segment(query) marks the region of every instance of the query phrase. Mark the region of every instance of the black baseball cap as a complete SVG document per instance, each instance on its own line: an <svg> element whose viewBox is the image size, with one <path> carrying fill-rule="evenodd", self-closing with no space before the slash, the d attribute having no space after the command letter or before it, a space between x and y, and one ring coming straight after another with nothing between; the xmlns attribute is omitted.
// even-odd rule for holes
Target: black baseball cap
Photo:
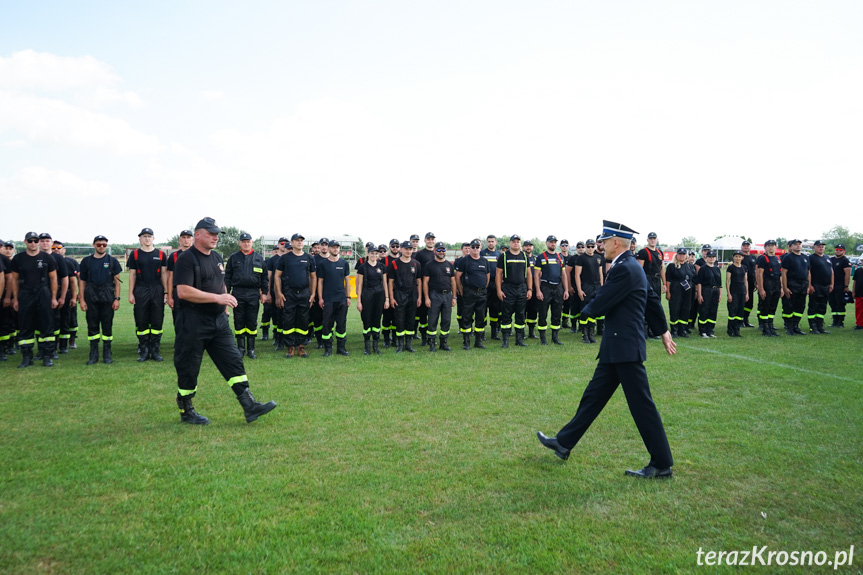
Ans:
<svg viewBox="0 0 863 575"><path fill-rule="evenodd" d="M3 245L3 247L10 247L14 248L14 243L11 241L7 240Z"/></svg>
<svg viewBox="0 0 863 575"><path fill-rule="evenodd" d="M816 240L813 245L816 246L824 246L826 245L823 241L819 239L820 240Z"/></svg>
<svg viewBox="0 0 863 575"><path fill-rule="evenodd" d="M446 244L443 242L436 242L434 246L435 251L436 250L441 249L446 249Z"/></svg>
<svg viewBox="0 0 863 575"><path fill-rule="evenodd" d="M709 250L711 249L711 245L709 244L705 244L701 246L701 250L703 251L705 250Z"/></svg>
<svg viewBox="0 0 863 575"><path fill-rule="evenodd" d="M461 247L469 247L470 245L470 243L468 242L462 242Z"/></svg>
<svg viewBox="0 0 863 575"><path fill-rule="evenodd" d="M579 241L576 243L576 247L578 248L582 248L586 246L585 242L581 241ZM590 243L594 243L591 239L589 242Z"/></svg>
<svg viewBox="0 0 863 575"><path fill-rule="evenodd" d="M192 236L194 235L192 231L188 230L182 230L179 235L180 237L185 236Z"/></svg>
<svg viewBox="0 0 863 575"><path fill-rule="evenodd" d="M715 251L710 250L705 256L706 257L717 257L717 255Z"/></svg>
<svg viewBox="0 0 863 575"><path fill-rule="evenodd" d="M92 243L94 243L94 244L98 241L105 241L107 244L108 240L104 235L98 235L96 236L95 236Z"/></svg>
<svg viewBox="0 0 863 575"><path fill-rule="evenodd" d="M793 244L800 243L802 244L802 241L798 239L795 238L793 239L788 240L787 245L789 245L789 246Z"/></svg>
<svg viewBox="0 0 863 575"><path fill-rule="evenodd" d="M330 241L325 237L324 237L320 239L318 243L321 245L325 245L323 244L329 245Z"/></svg>
<svg viewBox="0 0 863 575"><path fill-rule="evenodd" d="M594 240L590 239L588 239L586 243L586 246L595 246L596 244L596 242ZM578 243L581 244L581 242Z"/></svg>
<svg viewBox="0 0 863 575"><path fill-rule="evenodd" d="M412 249L413 247L412 242L408 240L404 240L406 241L401 242L400 247L404 249ZM418 240L418 235L417 238Z"/></svg>
<svg viewBox="0 0 863 575"><path fill-rule="evenodd" d="M519 240L520 242L521 238L520 235L516 234L514 234L510 237L510 241L517 240Z"/></svg>
<svg viewBox="0 0 863 575"><path fill-rule="evenodd" d="M837 244L834 249L839 249L844 250L846 249L844 245L845 244ZM7 243L8 245L8 242Z"/></svg>
<svg viewBox="0 0 863 575"><path fill-rule="evenodd" d="M533 246L533 244L531 240L526 240L523 242L523 246L529 246L527 245Z"/></svg>
<svg viewBox="0 0 863 575"><path fill-rule="evenodd" d="M319 242L317 241L313 241L311 245L312 247L320 245L319 244Z"/></svg>
<svg viewBox="0 0 863 575"><path fill-rule="evenodd" d="M738 250L739 251L735 251L732 255L733 258L735 256L739 256L743 257L744 255L743 253Z"/></svg>
<svg viewBox="0 0 863 575"><path fill-rule="evenodd" d="M239 240L242 241L247 240L251 240L252 238L252 236L248 233L243 232L239 237Z"/></svg>
<svg viewBox="0 0 863 575"><path fill-rule="evenodd" d="M566 239L564 239L560 241L560 245L563 246L568 246L569 244L568 240Z"/></svg>
<svg viewBox="0 0 863 575"><path fill-rule="evenodd" d="M381 244L377 246L378 251L381 252L386 253L387 251L387 246L383 244Z"/></svg>
<svg viewBox="0 0 863 575"><path fill-rule="evenodd" d="M411 242L413 240L420 240L419 235L415 234L411 234L410 238Z"/></svg>
<svg viewBox="0 0 863 575"><path fill-rule="evenodd" d="M478 239L473 239L470 243L470 247L481 247L482 244L480 240Z"/></svg>
<svg viewBox="0 0 863 575"><path fill-rule="evenodd" d="M303 240L305 240L305 237L298 233L294 233L291 237L291 241L294 241L298 239Z"/></svg>
<svg viewBox="0 0 863 575"><path fill-rule="evenodd" d="M195 230L203 229L210 233L220 234L223 233L220 227L217 226L215 220L210 217L205 217L198 222L195 227Z"/></svg>
<svg viewBox="0 0 863 575"><path fill-rule="evenodd" d="M557 242L557 240L556 236L552 235L550 235L546 238L546 242Z"/></svg>
<svg viewBox="0 0 863 575"><path fill-rule="evenodd" d="M24 240L25 242L31 239L39 239L39 234L35 233L37 232L26 232Z"/></svg>
<svg viewBox="0 0 863 575"><path fill-rule="evenodd" d="M676 253L679 254L681 254L688 255L689 251L685 248L681 247L682 248L678 248Z"/></svg>
<svg viewBox="0 0 863 575"><path fill-rule="evenodd" d="M637 244L636 238L632 237L630 243L631 245L636 244Z"/></svg>
<svg viewBox="0 0 863 575"><path fill-rule="evenodd" d="M285 244L289 242L288 238L286 237L280 237L278 241L278 244Z"/></svg>
<svg viewBox="0 0 863 575"><path fill-rule="evenodd" d="M46 239L52 239L51 235L49 233L45 232L38 234L38 238L39 240Z"/></svg>
<svg viewBox="0 0 863 575"><path fill-rule="evenodd" d="M149 234L150 235L154 235L153 229L146 227L141 230L141 231L138 235L138 237Z"/></svg>
<svg viewBox="0 0 863 575"><path fill-rule="evenodd" d="M377 245L372 242L367 242L365 245L365 249L368 251L376 251L377 249Z"/></svg>
<svg viewBox="0 0 863 575"><path fill-rule="evenodd" d="M430 238L434 239L436 237L434 233L430 232L427 232L425 235L425 239L430 239Z"/></svg>
<svg viewBox="0 0 863 575"><path fill-rule="evenodd" d="M751 242L747 240L744 240L741 245L743 246L746 245L751 245Z"/></svg>
<svg viewBox="0 0 863 575"><path fill-rule="evenodd" d="M647 238L649 239L653 239L657 238L657 234L654 232L649 232Z"/></svg>
<svg viewBox="0 0 863 575"><path fill-rule="evenodd" d="M765 241L765 246L770 245L777 245L777 243L776 241L772 239L767 239L769 240Z"/></svg>
<svg viewBox="0 0 863 575"><path fill-rule="evenodd" d="M392 246L400 246L401 242L397 239L394 238L390 240L389 245Z"/></svg>
<svg viewBox="0 0 863 575"><path fill-rule="evenodd" d="M62 241L58 240L54 240L53 243L55 246L59 245L60 247L64 247L64 243Z"/></svg>
<svg viewBox="0 0 863 575"><path fill-rule="evenodd" d="M336 240L333 240L328 243L328 246L339 246L340 248L340 242Z"/></svg>

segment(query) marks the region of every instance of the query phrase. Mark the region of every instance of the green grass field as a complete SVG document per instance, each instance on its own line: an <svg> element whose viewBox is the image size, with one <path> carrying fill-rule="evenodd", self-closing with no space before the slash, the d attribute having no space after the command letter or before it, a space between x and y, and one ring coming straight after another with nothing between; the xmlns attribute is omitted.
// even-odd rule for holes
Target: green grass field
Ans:
<svg viewBox="0 0 863 575"><path fill-rule="evenodd" d="M649 341L647 369L676 460L672 481L638 481L624 476L624 469L644 466L648 458L620 390L565 463L537 443L535 432L555 433L572 415L594 367L597 348L566 332L563 346L517 348L407 354L363 357L358 314L351 307L348 348L352 356L286 360L266 342L258 344L260 360L245 363L257 399L278 401L278 410L248 425L232 393L206 357L195 406L213 422L203 427L180 425L174 399L177 383L171 359L172 330L166 329L165 362L137 364L131 309L125 299L115 323L115 365L86 367L86 341L51 368L16 369L20 355L1 365L0 573L278 573L301 572L376 573L410 572L581 573L689 573L698 571L696 551L752 549L826 551L829 558L854 544L858 553L846 574L863 571L863 442L861 333L846 328L825 336L763 338L748 328L743 339L726 338L723 309L716 340L682 339L677 357L666 356L659 342ZM833 567L772 567L760 567L764 573L827 571Z"/></svg>

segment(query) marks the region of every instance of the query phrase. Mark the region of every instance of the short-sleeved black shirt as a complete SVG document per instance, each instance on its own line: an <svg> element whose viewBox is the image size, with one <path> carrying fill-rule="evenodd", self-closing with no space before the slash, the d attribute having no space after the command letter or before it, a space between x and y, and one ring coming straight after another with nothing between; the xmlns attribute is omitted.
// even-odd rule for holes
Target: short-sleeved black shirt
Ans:
<svg viewBox="0 0 863 575"><path fill-rule="evenodd" d="M747 270L747 279L749 286L755 286L756 260L756 256L752 253L743 256L742 264Z"/></svg>
<svg viewBox="0 0 863 575"><path fill-rule="evenodd" d="M731 278L729 290L735 293L741 293L747 291L747 282L745 278L748 271L746 267L742 265L738 267L732 264L726 267L726 274L730 274Z"/></svg>
<svg viewBox="0 0 863 575"><path fill-rule="evenodd" d="M417 251L413 256L417 261L420 265L423 270L427 264L431 262L435 259L435 254L434 250L430 250L425 248Z"/></svg>
<svg viewBox="0 0 863 575"><path fill-rule="evenodd" d="M67 264L65 258L61 255L55 251L51 251L50 255L54 261L57 273L58 285L59 288L59 282L64 278L68 277L69 275Z"/></svg>
<svg viewBox="0 0 863 575"><path fill-rule="evenodd" d="M224 266L221 255L212 250L207 256L192 246L178 257L174 270L173 282L175 286L184 285L190 286L205 292L215 294L221 294L226 293L224 277ZM193 308L205 314L214 316L225 312L226 306L214 303L196 304L180 299L181 309ZM196 259L200 268L200 275L197 286L195 279L195 269Z"/></svg>
<svg viewBox="0 0 863 575"><path fill-rule="evenodd" d="M51 256L40 251L34 257L24 252L18 253L13 257L10 267L11 271L18 274L18 280L21 287L28 289L38 288L44 281L44 285L50 287L48 276L51 271L56 271L56 266L54 260Z"/></svg>
<svg viewBox="0 0 863 575"><path fill-rule="evenodd" d="M499 250L490 250L485 248L480 251L480 257L486 259L488 262L488 266L490 277L488 282L492 285L495 281L497 266L497 262L502 252Z"/></svg>
<svg viewBox="0 0 863 575"><path fill-rule="evenodd" d="M465 256L458 260L455 270L462 273L462 285L476 289L485 288L488 284L488 278L489 268L487 260L481 257L476 260L470 256Z"/></svg>
<svg viewBox="0 0 863 575"><path fill-rule="evenodd" d="M809 271L809 256L801 254L797 255L790 251L782 256L781 265L782 269L788 270L787 275L787 280L798 282L807 282Z"/></svg>
<svg viewBox="0 0 863 575"><path fill-rule="evenodd" d="M109 284L113 286L114 280L114 276L119 275L122 271L119 261L115 258L106 253L102 258L97 258L93 255L87 256L82 260L80 270L80 279L94 286L100 286Z"/></svg>
<svg viewBox="0 0 863 575"><path fill-rule="evenodd" d="M0 266L5 273L11 273L10 267L11 265L11 258L3 254L0 254Z"/></svg>
<svg viewBox="0 0 863 575"><path fill-rule="evenodd" d="M721 287L722 285L720 269L714 265L713 267L705 265L698 270L697 277L697 283L698 283L704 286Z"/></svg>
<svg viewBox="0 0 863 575"><path fill-rule="evenodd" d="M828 257L812 254L809 259L810 265L810 271L813 285L829 286L832 279L833 267Z"/></svg>
<svg viewBox="0 0 863 575"><path fill-rule="evenodd" d="M160 276L162 268L167 262L167 258L162 250L156 249L146 253L143 249L138 249L133 251L128 260L127 265L128 268L137 270L136 279L136 284L151 284L160 282Z"/></svg>
<svg viewBox="0 0 863 575"><path fill-rule="evenodd" d="M695 282L695 273L694 264L690 264L686 262L677 267L675 263L671 263L666 266L666 280L669 284L673 285L677 284L681 285L686 289L684 282L691 288Z"/></svg>
<svg viewBox="0 0 863 575"><path fill-rule="evenodd" d="M317 279L323 279L323 293L319 295L323 297L325 303L340 301L346 299L348 295L345 289L344 278L349 277L350 273L349 263L340 257L334 262L328 259L321 261L317 268Z"/></svg>
<svg viewBox="0 0 863 575"><path fill-rule="evenodd" d="M291 290L301 290L309 287L310 275L317 272L317 267L313 257L307 253L297 255L292 252L289 252L281 256L276 269L281 272L282 287Z"/></svg>
<svg viewBox="0 0 863 575"><path fill-rule="evenodd" d="M647 247L643 247L636 255L636 259L647 263L644 264L644 271L649 276L655 276L660 274L663 263L663 253L659 250L652 250Z"/></svg>
<svg viewBox="0 0 863 575"><path fill-rule="evenodd" d="M455 272L454 265L447 260L439 261L435 259L427 264L422 266L422 272L424 277L429 277L428 288L431 290L443 291L452 289L451 278L455 278Z"/></svg>
<svg viewBox="0 0 863 575"><path fill-rule="evenodd" d="M834 289L844 289L844 283L839 282L844 282L845 274L844 270L851 267L850 261L846 256L838 257L834 255L830 259L834 273Z"/></svg>
<svg viewBox="0 0 863 575"><path fill-rule="evenodd" d="M364 261L357 269L357 275L363 275L363 289L375 289L381 286L386 279L386 268L381 259L378 259L375 265L373 265L368 261Z"/></svg>
<svg viewBox="0 0 863 575"><path fill-rule="evenodd" d="M79 277L80 270L79 263L74 258L66 257L65 256L65 260L69 277Z"/></svg>
<svg viewBox="0 0 863 575"><path fill-rule="evenodd" d="M496 269L501 269L503 273L502 283L518 286L526 284L527 278L530 269L528 257L523 250L518 254L513 254L507 249L501 253L497 260Z"/></svg>
<svg viewBox="0 0 863 575"><path fill-rule="evenodd" d="M757 259L756 266L762 269L765 281L778 281L781 276L781 263L778 256L767 256L766 254L762 254Z"/></svg>
<svg viewBox="0 0 863 575"><path fill-rule="evenodd" d="M581 285L590 284L596 285L600 284L600 271L604 258L596 253L591 256L586 253L576 257L575 266L581 266Z"/></svg>
<svg viewBox="0 0 863 575"><path fill-rule="evenodd" d="M553 284L561 284L563 272L565 267L565 263L562 256L557 253L550 253L546 251L536 257L535 268L541 270L542 274L541 281Z"/></svg>
<svg viewBox="0 0 863 575"><path fill-rule="evenodd" d="M421 277L422 269L418 261L412 258L410 263L405 263L399 258L391 261L387 270L387 278L394 280L393 288L405 292L412 292L416 293L416 280Z"/></svg>

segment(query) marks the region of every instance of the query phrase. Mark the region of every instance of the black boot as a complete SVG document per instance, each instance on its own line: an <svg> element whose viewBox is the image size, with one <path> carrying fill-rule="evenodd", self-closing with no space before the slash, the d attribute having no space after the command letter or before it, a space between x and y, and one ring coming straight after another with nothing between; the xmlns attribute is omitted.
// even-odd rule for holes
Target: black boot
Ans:
<svg viewBox="0 0 863 575"><path fill-rule="evenodd" d="M427 336L427 343L429 347L429 351L433 353L437 352L436 351L436 339L434 335L431 335Z"/></svg>
<svg viewBox="0 0 863 575"><path fill-rule="evenodd" d="M589 322L587 325L588 334L588 338L590 342L590 343L594 344L598 342L595 338L595 334L596 326L594 323ZM685 334L684 337L686 337Z"/></svg>
<svg viewBox="0 0 863 575"><path fill-rule="evenodd" d="M448 335L441 335L440 338L440 350L448 352L453 350L448 346Z"/></svg>
<svg viewBox="0 0 863 575"><path fill-rule="evenodd" d="M243 409L246 420L249 424L261 416L273 410L277 405L273 400L265 404L255 400L247 387L237 398Z"/></svg>
<svg viewBox="0 0 863 575"><path fill-rule="evenodd" d="M383 328L383 347L385 348L389 348L390 346L390 330L387 328Z"/></svg>
<svg viewBox="0 0 863 575"><path fill-rule="evenodd" d="M799 328L800 318L795 318L793 321L793 329L795 334L800 335L808 335L803 331Z"/></svg>
<svg viewBox="0 0 863 575"><path fill-rule="evenodd" d="M262 326L262 341L266 341L269 340L269 326Z"/></svg>
<svg viewBox="0 0 863 575"><path fill-rule="evenodd" d="M502 334L502 343L501 347L504 348L508 348L509 346L509 330L507 329L503 329L501 330Z"/></svg>
<svg viewBox="0 0 863 575"><path fill-rule="evenodd" d="M285 348L285 344L286 336L278 329L274 328L274 337L276 345L275 350L277 351L281 351Z"/></svg>
<svg viewBox="0 0 863 575"><path fill-rule="evenodd" d="M559 329L557 330L552 330L552 342L557 345L563 345L561 341L559 339Z"/></svg>
<svg viewBox="0 0 863 575"><path fill-rule="evenodd" d="M569 319L568 317L564 317L562 318L561 327L563 329L570 328Z"/></svg>
<svg viewBox="0 0 863 575"><path fill-rule="evenodd" d="M160 351L161 333L156 335L150 335L149 354L149 358L157 362L162 362L164 358L160 355Z"/></svg>
<svg viewBox="0 0 863 575"><path fill-rule="evenodd" d="M364 335L364 350L363 354L366 355L370 355L371 353L371 343L370 338L368 335Z"/></svg>
<svg viewBox="0 0 863 575"><path fill-rule="evenodd" d="M322 335L320 332L316 332L315 335L316 340L317 344L317 349L323 349L324 345Z"/></svg>
<svg viewBox="0 0 863 575"><path fill-rule="evenodd" d="M531 339L539 339L535 332L536 331L536 327L534 323L530 323L528 327L529 327L529 332L528 337Z"/></svg>
<svg viewBox="0 0 863 575"><path fill-rule="evenodd" d="M245 354L245 345L246 339L244 335L236 335L237 347L242 358Z"/></svg>
<svg viewBox="0 0 863 575"><path fill-rule="evenodd" d="M138 347L139 355L137 359L138 362L143 362L147 360L149 353L149 339L147 335L139 336L139 345Z"/></svg>
<svg viewBox="0 0 863 575"><path fill-rule="evenodd" d="M45 342L46 343L38 345L43 346L41 354L42 360L42 365L45 367L53 367L53 351L49 343Z"/></svg>
<svg viewBox="0 0 863 575"><path fill-rule="evenodd" d="M494 340L501 340L500 334L500 330L498 324L498 322L491 322L491 339Z"/></svg>
<svg viewBox="0 0 863 575"><path fill-rule="evenodd" d="M337 355L348 356L350 355L346 348L346 337L337 338Z"/></svg>
<svg viewBox="0 0 863 575"><path fill-rule="evenodd" d="M254 335L247 335L247 343L246 354L249 359L257 359L255 351L255 339L256 339Z"/></svg>
<svg viewBox="0 0 863 575"><path fill-rule="evenodd" d="M111 340L104 340L103 343L103 363L108 364L113 364L112 353L112 344Z"/></svg>
<svg viewBox="0 0 863 575"><path fill-rule="evenodd" d="M477 332L474 336L474 347L477 348L482 349L486 349L482 342L482 334L481 332Z"/></svg>
<svg viewBox="0 0 863 575"><path fill-rule="evenodd" d="M515 345L519 347L528 347L524 340L525 339L524 334L524 329L517 329L515 333Z"/></svg>
<svg viewBox="0 0 863 575"><path fill-rule="evenodd" d="M541 345L547 345L546 330L544 329L540 329L539 332Z"/></svg>
<svg viewBox="0 0 863 575"><path fill-rule="evenodd" d="M204 416L197 413L192 404L192 396L177 396L177 405L179 409L181 422L184 423L196 425L205 425L209 423L209 419Z"/></svg>
<svg viewBox="0 0 863 575"><path fill-rule="evenodd" d="M414 353L415 351L412 347L412 341L416 335L417 334L413 334L413 336L406 336L404 339L404 351L411 352L409 353Z"/></svg>
<svg viewBox="0 0 863 575"><path fill-rule="evenodd" d="M379 349L379 341L378 337L374 336L372 342L372 351L377 355L381 355L381 351Z"/></svg>
<svg viewBox="0 0 863 575"><path fill-rule="evenodd" d="M429 343L428 339L427 330L423 328L419 328L419 332L421 335L421 346L425 346Z"/></svg>
<svg viewBox="0 0 863 575"><path fill-rule="evenodd" d="M331 338L329 339L324 340L324 350L323 357L330 357L332 354L332 343Z"/></svg>
<svg viewBox="0 0 863 575"><path fill-rule="evenodd" d="M21 347L22 362L17 366L20 368L25 368L29 367L33 365L33 347Z"/></svg>
<svg viewBox="0 0 863 575"><path fill-rule="evenodd" d="M75 332L74 332L70 335L69 344L68 348L74 350L78 348L77 347L76 340L77 336Z"/></svg>
<svg viewBox="0 0 863 575"><path fill-rule="evenodd" d="M396 353L400 353L405 350L404 349L404 345L405 337L403 336L396 336Z"/></svg>
<svg viewBox="0 0 863 575"><path fill-rule="evenodd" d="M7 357L6 353L7 347L7 343L4 339L4 341L0 341L0 361L7 361Z"/></svg>
<svg viewBox="0 0 863 575"><path fill-rule="evenodd" d="M68 354L68 343L69 339L62 338L58 340L58 352L61 354Z"/></svg>
<svg viewBox="0 0 863 575"><path fill-rule="evenodd" d="M831 333L827 331L824 326L824 320L823 318L819 318L818 322L818 326L821 334L828 334Z"/></svg>
<svg viewBox="0 0 863 575"><path fill-rule="evenodd" d="M90 348L89 357L86 365L92 365L98 363L99 359L99 340L90 340Z"/></svg>
<svg viewBox="0 0 863 575"><path fill-rule="evenodd" d="M582 343L589 344L591 343L590 340L588 333L589 327L590 324L586 324L581 327L583 335L582 339Z"/></svg>
<svg viewBox="0 0 863 575"><path fill-rule="evenodd" d="M463 349L466 350L471 350L470 335L469 333L463 333Z"/></svg>

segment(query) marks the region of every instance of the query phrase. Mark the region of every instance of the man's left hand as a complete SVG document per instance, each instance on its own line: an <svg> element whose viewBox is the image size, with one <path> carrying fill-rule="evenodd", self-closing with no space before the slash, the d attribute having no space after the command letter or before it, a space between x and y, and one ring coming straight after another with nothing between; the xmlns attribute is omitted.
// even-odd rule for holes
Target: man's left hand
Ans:
<svg viewBox="0 0 863 575"><path fill-rule="evenodd" d="M676 355L676 344L673 340L670 331L667 330L661 337L666 350L669 355Z"/></svg>

